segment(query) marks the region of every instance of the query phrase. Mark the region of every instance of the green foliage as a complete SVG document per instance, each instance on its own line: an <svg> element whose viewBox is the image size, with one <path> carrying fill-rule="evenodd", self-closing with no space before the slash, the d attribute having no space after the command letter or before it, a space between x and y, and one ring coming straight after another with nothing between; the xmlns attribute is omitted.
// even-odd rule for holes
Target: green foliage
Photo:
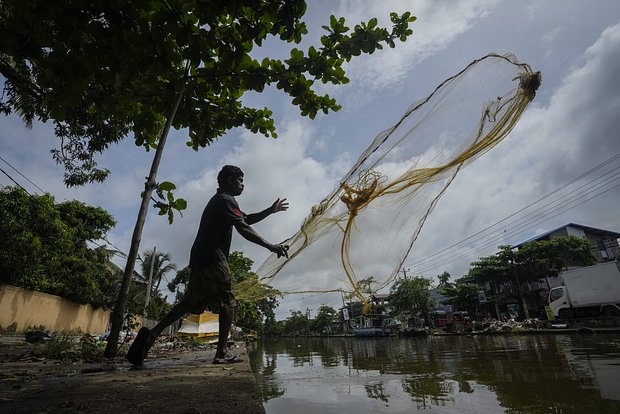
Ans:
<svg viewBox="0 0 620 414"><path fill-rule="evenodd" d="M596 259L592 253L592 243L588 240L573 236L556 238L552 240L535 241L524 244L517 251L516 262L520 264L530 273L537 273L552 277L556 277L558 273L570 266L586 266L596 264Z"/></svg>
<svg viewBox="0 0 620 414"><path fill-rule="evenodd" d="M131 313L141 315L145 314L145 306L148 280L152 262L153 266L153 274L151 284L151 292L148 305L146 309L146 316L151 319L157 320L162 316L166 314L171 307L167 302L167 296L164 296L160 290L161 282L166 274L176 270L176 265L171 262L171 256L167 253L156 251L153 256L153 250L149 249L144 251L142 255L139 259L140 263L140 272L134 272L133 279L128 296L127 311ZM167 284L168 288L173 287L173 293L178 283L172 283L177 280L176 277L173 281ZM189 268L186 268L187 276L186 284L189 279ZM119 278L122 277L122 272L119 268Z"/></svg>
<svg viewBox="0 0 620 414"><path fill-rule="evenodd" d="M352 302L347 302L347 306L349 309L349 313L351 318L354 319L363 314L364 306L364 304L358 301L354 301Z"/></svg>
<svg viewBox="0 0 620 414"><path fill-rule="evenodd" d="M477 286L469 284L448 284L440 290L442 294L449 298L446 302L454 307L455 310L463 310L472 311L475 307L477 303L477 296L479 289Z"/></svg>
<svg viewBox="0 0 620 414"><path fill-rule="evenodd" d="M432 280L422 277L414 277L407 279L398 279L392 286L390 292L390 304L397 313L402 313L410 315L415 315L420 312L426 315L432 311L434 306L434 302L430 296L430 291L432 284Z"/></svg>
<svg viewBox="0 0 620 414"><path fill-rule="evenodd" d="M291 335L295 335L308 334L310 329L310 322L305 314L300 311L291 311L291 315L285 322L283 329L283 333Z"/></svg>
<svg viewBox="0 0 620 414"><path fill-rule="evenodd" d="M245 257L242 252L234 251L229 254L228 261L231 278L233 283L238 283L248 278L250 274L252 268L253 262L250 258Z"/></svg>
<svg viewBox="0 0 620 414"><path fill-rule="evenodd" d="M4 0L0 10L0 73L5 79L4 92L0 98L0 113L17 113L28 126L35 121L52 122L61 147L53 152L54 159L65 167L65 183L70 186L105 180L110 170L98 167L95 157L131 133L136 144L148 150L162 150L169 128L189 130L188 146L195 150L209 145L232 128L243 127L256 134L277 137L271 109L246 107L242 102L246 92L261 92L270 84L288 94L303 116L314 118L319 111L326 113L340 109L332 97L318 95L313 88L315 82L342 84L349 82L342 66L353 57L382 48L384 44L394 47L396 40L404 41L413 33L409 26L415 19L410 13L390 14L392 29L378 28L374 19L358 25L350 32L343 19L332 17L318 48L312 46L305 52L292 48L290 59L280 60L267 57L259 61L252 57L253 48L274 36L287 43L300 43L307 30L302 19L306 11L306 0L286 0L198 1L192 0L121 2L88 0L59 4L45 0ZM132 242L120 294L112 317L113 331L107 352L113 355L139 242ZM164 185L155 206L172 221L173 210L182 211L186 203L175 199ZM157 151L143 194L143 200L150 200L162 151ZM140 236L146 215L147 203L142 203L135 231Z"/></svg>
<svg viewBox="0 0 620 414"><path fill-rule="evenodd" d="M170 182L161 182L154 188L159 200L152 198L155 208L159 209L159 215L167 215L169 223L170 225L173 221L174 216L173 214L173 210L177 210L182 217L181 212L187 208L187 201L181 198L175 199L173 192L177 186Z"/></svg>
<svg viewBox="0 0 620 414"><path fill-rule="evenodd" d="M439 283L438 288L443 288L451 285L451 283L449 281L451 277L450 273L444 271L442 274L437 276Z"/></svg>
<svg viewBox="0 0 620 414"><path fill-rule="evenodd" d="M30 126L35 120L51 121L61 142L53 157L65 167L67 186L105 180L110 171L98 167L95 157L131 133L136 143L148 150L156 148L165 122L172 116L175 98L181 89L185 93L171 125L176 129L187 129L189 134L187 145L195 150L209 145L232 128L243 127L255 133L277 138L271 109L245 107L242 97L248 92L261 92L271 84L291 97L303 116L314 118L319 111L324 113L341 109L330 95L318 95L313 89L315 82L341 84L349 82L342 65L354 57L405 41L413 32L408 25L416 20L409 12L399 15L390 13L392 28L378 28L376 19L358 24L351 31L344 19L332 16L318 47L312 46L305 51L292 47L289 59L253 58L252 51L274 36L287 43L300 43L307 30L302 19L306 11L305 0L194 1L190 0L128 2L83 1L58 4L45 0L4 0L0 12L0 72L5 79L5 92L0 100L0 112L7 114L15 112ZM182 210L186 202L169 199L171 193L161 183L158 190L169 193L155 203L170 219L173 209Z"/></svg>
<svg viewBox="0 0 620 414"><path fill-rule="evenodd" d="M189 280L191 272L190 267L186 267L182 269L177 271L174 279L170 282L169 282L167 286L170 291L173 292L177 291L179 285L184 285L183 292Z"/></svg>
<svg viewBox="0 0 620 414"><path fill-rule="evenodd" d="M371 277L364 278L357 281L357 289L365 295L370 296L374 293L373 288L373 284L375 284L375 280L373 276L369 276ZM348 302L361 299L357 295L355 291L353 291L344 293L344 299Z"/></svg>
<svg viewBox="0 0 620 414"><path fill-rule="evenodd" d="M159 288L162 280L166 274L177 269L176 265L171 262L171 257L169 253L160 252L155 250L155 254L153 254L153 250L145 250L140 260L140 264L141 272L140 277L143 282L148 283L150 273L152 268L151 290L153 295L157 295L159 292Z"/></svg>
<svg viewBox="0 0 620 414"><path fill-rule="evenodd" d="M510 246L498 246L499 252L494 255L480 258L477 262L471 264L469 274L475 280L482 283L489 281L503 282L513 280L518 275L520 282L535 281L547 277L557 277L560 272L570 265L577 266L585 266L594 264L596 260L591 252L591 247L590 241L573 236L557 238L549 241L532 241L521 246L517 251Z"/></svg>
<svg viewBox="0 0 620 414"><path fill-rule="evenodd" d="M76 358L77 342L73 336L60 333L62 334L55 335L43 344L42 354L47 358L54 359L63 361L75 359Z"/></svg>
<svg viewBox="0 0 620 414"><path fill-rule="evenodd" d="M331 328L334 322L338 320L338 313L333 307L326 305L321 305L318 310L315 318L311 322L310 327L312 331L319 333L331 333Z"/></svg>
<svg viewBox="0 0 620 414"><path fill-rule="evenodd" d="M95 306L110 306L113 302L118 284L118 278L108 265L110 254L105 248L90 249L86 242L101 239L115 224L113 217L103 209L89 206L77 201L68 201L57 204L51 195L28 195L24 190L8 187L0 190L0 235L0 283L12 284L26 289L40 291L68 298L80 303L89 303Z"/></svg>
<svg viewBox="0 0 620 414"><path fill-rule="evenodd" d="M237 300L234 315L234 324L242 328L256 331L261 334L265 333L265 328L267 325L272 336L277 331L275 317L275 310L279 304L274 297L267 297L256 301L249 301ZM234 284L241 282L251 277L255 277L255 274L251 271L253 263L251 259L245 257L242 252L234 251L229 254L228 262L231 277ZM269 286L265 285L265 289L271 289Z"/></svg>

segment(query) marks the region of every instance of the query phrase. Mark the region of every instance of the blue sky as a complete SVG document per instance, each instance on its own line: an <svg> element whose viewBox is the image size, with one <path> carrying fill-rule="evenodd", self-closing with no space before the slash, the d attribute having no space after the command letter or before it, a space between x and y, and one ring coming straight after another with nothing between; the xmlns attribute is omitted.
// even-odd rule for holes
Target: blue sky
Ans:
<svg viewBox="0 0 620 414"><path fill-rule="evenodd" d="M334 96L344 109L312 120L301 117L289 98L275 89L245 98L248 105L273 109L279 136L277 141L235 129L206 149L195 152L185 146L186 131L173 131L157 178L177 183L177 196L188 199L189 209L172 226L151 211L142 237L141 251L154 248L170 253L177 266L185 267L203 207L215 190L215 175L223 164L237 164L246 172L246 190L238 201L245 212L261 211L278 197L287 197L292 205L289 211L270 217L255 228L271 242L282 240L295 233L312 206L328 194L377 133L393 125L411 104L430 93L442 80L457 73L470 62L491 52L512 54L543 74L543 82L536 98L510 136L498 146L462 171L428 219L407 261L409 273L433 277L447 270L456 278L466 273L469 263L479 257L495 253L497 245L516 243L570 222L620 232L618 179L612 173L620 164L616 159L516 216L510 216L619 153L620 99L620 1L435 1L309 1L306 21L310 32L302 46L316 45L330 14L346 17L349 26L375 16L386 25L390 11L411 11L419 20L413 23L414 35L405 43L353 61L346 67L351 82L344 86L320 85L319 90ZM119 221L108 239L127 252L139 204L139 195L153 155L134 145L130 137L101 156L98 162L113 172L108 182L68 190L62 183L62 170L52 159L49 151L59 143L47 125L36 125L29 131L15 116L0 119L0 156L58 200L76 199L105 208ZM278 316L285 317L292 310L317 309L322 303L338 306L340 295L295 295L282 298ZM305 271L281 276L301 290L320 277L325 287L340 283L317 271L312 260L302 261L296 267ZM242 250L259 265L267 256L267 252L249 244L236 234L232 249ZM285 57L292 46L273 41L255 54ZM1 161L0 166L32 193L37 189ZM0 175L0 186L13 184L5 175ZM593 179L610 170L607 181ZM431 256L455 244L447 252Z"/></svg>

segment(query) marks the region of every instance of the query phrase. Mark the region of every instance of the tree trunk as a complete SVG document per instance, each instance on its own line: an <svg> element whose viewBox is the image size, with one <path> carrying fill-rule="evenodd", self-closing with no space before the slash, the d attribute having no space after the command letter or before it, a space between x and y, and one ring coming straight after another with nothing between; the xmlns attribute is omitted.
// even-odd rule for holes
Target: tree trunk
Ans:
<svg viewBox="0 0 620 414"><path fill-rule="evenodd" d="M514 270L515 281L516 279L517 289L518 293L524 313L525 318L528 319L530 318L529 314L529 310L527 306L527 304L523 295L522 288L521 289L520 279L517 272L515 271Z"/></svg>
<svg viewBox="0 0 620 414"><path fill-rule="evenodd" d="M145 189L142 195L142 199L135 227L134 228L132 239L121 286L111 318L112 324L104 355L109 357L116 356L118 351L118 341L120 332L123 326L124 316L128 299L129 290L141 241L141 237L145 222L152 193L156 185L156 178L163 151L171 125L173 121L185 90L186 82L184 80L178 93L177 98L160 137L153 160L148 178L145 184Z"/></svg>
<svg viewBox="0 0 620 414"><path fill-rule="evenodd" d="M144 307L144 316L146 317L147 308L149 304L150 300L152 286L153 276L153 272L154 268L156 251L156 247L154 247L153 252L151 258L151 260L149 272L146 295Z"/></svg>
<svg viewBox="0 0 620 414"><path fill-rule="evenodd" d="M501 320L501 314L499 306L499 288L497 287L497 283L494 281L492 281L492 285L494 293L494 306L496 313L496 317L498 321Z"/></svg>

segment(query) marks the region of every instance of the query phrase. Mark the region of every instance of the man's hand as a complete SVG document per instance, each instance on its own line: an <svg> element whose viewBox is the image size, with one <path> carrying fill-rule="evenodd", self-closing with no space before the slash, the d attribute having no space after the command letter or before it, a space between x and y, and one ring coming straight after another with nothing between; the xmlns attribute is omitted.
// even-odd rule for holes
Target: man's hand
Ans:
<svg viewBox="0 0 620 414"><path fill-rule="evenodd" d="M286 198L281 199L279 198L272 204L271 208L271 212L274 213L281 211L285 211L288 209L289 205Z"/></svg>
<svg viewBox="0 0 620 414"><path fill-rule="evenodd" d="M287 258L288 258L288 251L289 247L288 245L278 244L274 244L269 246L269 249L272 253L276 253L278 258L282 257L283 256Z"/></svg>

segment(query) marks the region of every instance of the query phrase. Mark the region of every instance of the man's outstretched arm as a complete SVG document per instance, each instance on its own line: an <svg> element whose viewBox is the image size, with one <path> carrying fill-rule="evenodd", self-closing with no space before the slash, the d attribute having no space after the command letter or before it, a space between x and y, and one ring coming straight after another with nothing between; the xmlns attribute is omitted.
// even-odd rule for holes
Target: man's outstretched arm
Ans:
<svg viewBox="0 0 620 414"><path fill-rule="evenodd" d="M241 221L236 221L234 225L239 234L247 240L254 243L264 247L269 250L273 253L276 253L278 258L282 256L288 257L288 248L290 247L282 244L270 244L259 235L247 222Z"/></svg>
<svg viewBox="0 0 620 414"><path fill-rule="evenodd" d="M281 211L286 211L289 205L286 198L281 199L279 197L271 206L264 210L260 212L247 215L245 219L245 222L250 225L254 224L262 220L268 216L274 213Z"/></svg>

